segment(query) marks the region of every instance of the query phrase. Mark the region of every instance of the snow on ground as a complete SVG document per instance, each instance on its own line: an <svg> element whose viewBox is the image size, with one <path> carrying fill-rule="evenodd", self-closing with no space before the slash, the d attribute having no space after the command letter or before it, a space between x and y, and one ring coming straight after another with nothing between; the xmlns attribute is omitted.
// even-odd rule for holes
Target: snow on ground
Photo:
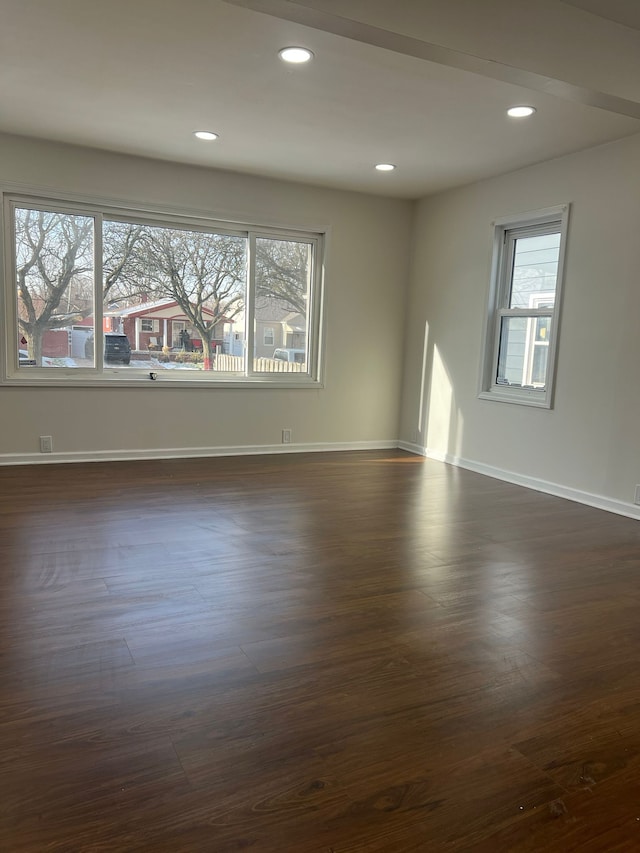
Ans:
<svg viewBox="0 0 640 853"><path fill-rule="evenodd" d="M189 363L183 364L172 362L160 362L154 359L149 360L132 360L130 365L112 364L106 364L105 367L118 367L122 369L171 370L196 370L201 369L201 366ZM56 358L46 357L42 357L42 367L59 367L75 368L79 367L94 366L89 362L82 359L76 359L69 357L60 357Z"/></svg>

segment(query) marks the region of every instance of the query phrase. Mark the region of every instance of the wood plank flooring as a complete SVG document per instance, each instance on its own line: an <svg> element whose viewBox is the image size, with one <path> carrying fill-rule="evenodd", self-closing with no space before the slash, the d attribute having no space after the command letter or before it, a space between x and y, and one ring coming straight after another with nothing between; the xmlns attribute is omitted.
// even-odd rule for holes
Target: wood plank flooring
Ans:
<svg viewBox="0 0 640 853"><path fill-rule="evenodd" d="M408 853L412 851L640 851L640 526L637 522L396 451L2 468L0 474L0 850L12 853L123 851L301 853Z"/></svg>

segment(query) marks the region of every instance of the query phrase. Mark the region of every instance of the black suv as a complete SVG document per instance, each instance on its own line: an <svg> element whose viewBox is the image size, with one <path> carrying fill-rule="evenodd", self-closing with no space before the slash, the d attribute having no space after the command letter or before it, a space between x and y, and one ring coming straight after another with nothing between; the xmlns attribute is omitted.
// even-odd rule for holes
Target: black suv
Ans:
<svg viewBox="0 0 640 853"><path fill-rule="evenodd" d="M131 359L131 347L127 336L123 334L111 333L104 333L104 362L120 362L129 366ZM94 357L94 336L90 335L87 339L85 345L85 357L91 359Z"/></svg>

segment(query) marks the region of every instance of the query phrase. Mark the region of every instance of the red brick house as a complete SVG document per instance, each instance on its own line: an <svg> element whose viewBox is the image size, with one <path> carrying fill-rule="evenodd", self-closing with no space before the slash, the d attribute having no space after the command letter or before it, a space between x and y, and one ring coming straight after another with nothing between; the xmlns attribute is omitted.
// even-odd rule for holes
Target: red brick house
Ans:
<svg viewBox="0 0 640 853"><path fill-rule="evenodd" d="M154 302L148 302L125 308L104 311L104 330L126 334L133 350L161 349L165 345L172 349L182 349L184 341L184 331L188 333L193 350L202 350L202 341L199 334L193 327L176 301L172 299L165 299ZM225 319L221 319L215 326L212 341L212 348L218 346L222 349L225 330L225 325L232 325ZM202 309L205 317L213 318L213 312L206 308Z"/></svg>

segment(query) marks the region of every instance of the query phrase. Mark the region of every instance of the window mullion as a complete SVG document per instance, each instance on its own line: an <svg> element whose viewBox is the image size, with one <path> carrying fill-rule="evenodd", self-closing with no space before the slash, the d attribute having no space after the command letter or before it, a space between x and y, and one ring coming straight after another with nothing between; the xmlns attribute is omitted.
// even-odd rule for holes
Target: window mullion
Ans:
<svg viewBox="0 0 640 853"><path fill-rule="evenodd" d="M497 310L498 317L521 317L525 318L532 317L553 317L554 313L554 310L550 308L501 308Z"/></svg>
<svg viewBox="0 0 640 853"><path fill-rule="evenodd" d="M311 254L310 267L307 285L308 300L307 311L307 365L309 371L315 373L317 367L314 361L319 351L319 334L320 312L318 304L320 289L320 270L318 260L319 255L318 242L313 240L310 247Z"/></svg>
<svg viewBox="0 0 640 853"><path fill-rule="evenodd" d="M94 337L94 368L99 373L103 373L104 361L103 316L104 307L103 296L103 215L99 211L94 217Z"/></svg>
<svg viewBox="0 0 640 853"><path fill-rule="evenodd" d="M0 299L6 330L4 345L5 376L16 367L19 361L18 344L20 331L17 308L18 304L17 277L16 269L17 263L15 217L15 204L5 198L3 206L4 210L4 247L7 253L4 261L5 281L10 283L10 296L5 286Z"/></svg>
<svg viewBox="0 0 640 853"><path fill-rule="evenodd" d="M497 305L499 309L505 309L509 307L511 294L516 241L512 233L506 232L504 238L504 249L502 263L502 267L500 271L500 284Z"/></svg>
<svg viewBox="0 0 640 853"><path fill-rule="evenodd" d="M247 280L245 300L245 375L250 376L254 374L255 328L255 298L256 284L255 280L256 264L256 236L254 232L249 232L247 236Z"/></svg>

